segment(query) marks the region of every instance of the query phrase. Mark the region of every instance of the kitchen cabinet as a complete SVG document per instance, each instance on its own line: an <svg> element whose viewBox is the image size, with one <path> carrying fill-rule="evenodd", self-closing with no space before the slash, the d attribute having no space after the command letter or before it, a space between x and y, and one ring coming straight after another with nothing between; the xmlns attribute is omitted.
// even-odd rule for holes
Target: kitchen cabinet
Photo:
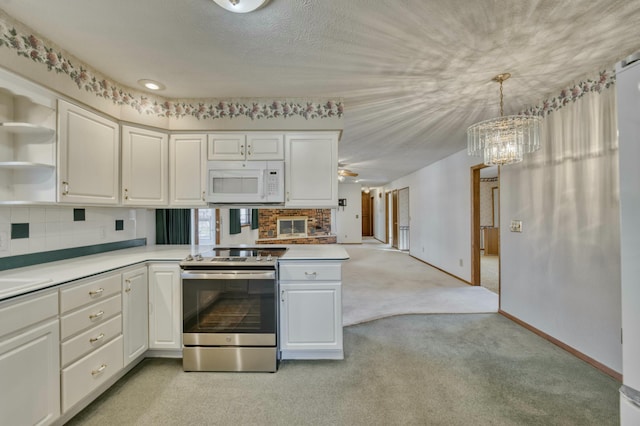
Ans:
<svg viewBox="0 0 640 426"><path fill-rule="evenodd" d="M207 173L206 168L206 134L188 134L182 135L174 134L169 137L169 182L170 206L197 207L206 206L205 198Z"/></svg>
<svg viewBox="0 0 640 426"><path fill-rule="evenodd" d="M280 347L282 359L343 359L342 303L341 298L341 264L337 262L318 261L290 262L280 261Z"/></svg>
<svg viewBox="0 0 640 426"><path fill-rule="evenodd" d="M0 182L0 204L23 204L54 203L56 199L56 105L54 96L44 89L5 71L0 71Z"/></svg>
<svg viewBox="0 0 640 426"><path fill-rule="evenodd" d="M59 288L60 322L60 367L62 411L67 412L82 399L119 372L123 366L122 313L122 275L118 273L106 273L94 277L73 282Z"/></svg>
<svg viewBox="0 0 640 426"><path fill-rule="evenodd" d="M180 271L178 264L170 263L154 263L149 265L149 349L160 350L176 350L181 351L182 347L181 334L182 325Z"/></svg>
<svg viewBox="0 0 640 426"><path fill-rule="evenodd" d="M85 204L99 204L116 205L119 201L119 193L120 143L119 126L117 122L64 101L58 100L58 129L59 135L58 158L58 168L59 190L58 202L62 203Z"/></svg>
<svg viewBox="0 0 640 426"><path fill-rule="evenodd" d="M140 356L144 354L148 348L148 340L149 336L148 331L149 320L148 311L148 282L147 267L144 266L122 273L122 301L123 323L124 353L124 366L135 360Z"/></svg>
<svg viewBox="0 0 640 426"><path fill-rule="evenodd" d="M169 181L168 172L168 137L165 133L129 126L122 126L122 133L122 201L124 205L149 206L166 206L168 202L168 185Z"/></svg>
<svg viewBox="0 0 640 426"><path fill-rule="evenodd" d="M242 161L246 160L250 161L255 160L284 160L284 134L275 132L249 132L245 133L233 132L226 133L216 133L208 135L208 139L207 160L229 160Z"/></svg>
<svg viewBox="0 0 640 426"><path fill-rule="evenodd" d="M59 337L58 304L57 292L50 291L43 294L21 297L17 300L5 302L0 304L0 380L5 390L0 399L0 411L3 425L47 425L53 423L60 415Z"/></svg>
<svg viewBox="0 0 640 426"><path fill-rule="evenodd" d="M338 134L334 132L302 132L285 134L285 160L286 168L285 177L286 207L305 208L336 208L338 203Z"/></svg>

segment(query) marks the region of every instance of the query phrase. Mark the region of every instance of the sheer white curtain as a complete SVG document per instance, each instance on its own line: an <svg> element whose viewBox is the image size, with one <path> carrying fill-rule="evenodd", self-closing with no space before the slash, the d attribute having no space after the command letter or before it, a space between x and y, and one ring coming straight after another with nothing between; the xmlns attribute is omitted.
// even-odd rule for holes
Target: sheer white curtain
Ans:
<svg viewBox="0 0 640 426"><path fill-rule="evenodd" d="M615 85L598 92L588 93L544 117L542 149L531 155L520 165L501 167L501 262L502 308L543 331L613 368L621 364L620 335L620 254L618 152ZM509 232L509 222L513 219L523 220L522 234Z"/></svg>

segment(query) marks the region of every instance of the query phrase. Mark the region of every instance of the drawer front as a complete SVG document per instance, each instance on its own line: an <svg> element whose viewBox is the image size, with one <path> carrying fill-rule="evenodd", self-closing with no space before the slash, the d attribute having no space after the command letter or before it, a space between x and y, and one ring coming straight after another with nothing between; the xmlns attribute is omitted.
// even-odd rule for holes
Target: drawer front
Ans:
<svg viewBox="0 0 640 426"><path fill-rule="evenodd" d="M295 280L296 281L341 281L341 264L334 262L302 262L300 263L280 263L280 272L279 279L285 281Z"/></svg>
<svg viewBox="0 0 640 426"><path fill-rule="evenodd" d="M66 368L62 370L61 378L62 382L62 404L63 412L65 412L84 397L103 383L123 368L123 338L120 336L95 351Z"/></svg>
<svg viewBox="0 0 640 426"><path fill-rule="evenodd" d="M118 315L111 319L107 320L103 323L80 334L62 343L61 348L61 365L64 366L98 348L103 346L108 342L122 333L122 316Z"/></svg>
<svg viewBox="0 0 640 426"><path fill-rule="evenodd" d="M101 278L93 279L84 283L78 284L65 288L60 291L60 304L61 314L92 302L106 299L115 294L120 293L121 289L121 278L120 274L116 274Z"/></svg>
<svg viewBox="0 0 640 426"><path fill-rule="evenodd" d="M54 291L44 295L35 296L30 296L16 301L12 301L0 304L0 336L14 332L58 315L57 302L57 292Z"/></svg>
<svg viewBox="0 0 640 426"><path fill-rule="evenodd" d="M76 333L104 322L114 316L120 313L122 305L121 300L121 295L119 292L117 295L105 300L88 306L72 313L62 316L61 321L61 339L65 339L70 336Z"/></svg>

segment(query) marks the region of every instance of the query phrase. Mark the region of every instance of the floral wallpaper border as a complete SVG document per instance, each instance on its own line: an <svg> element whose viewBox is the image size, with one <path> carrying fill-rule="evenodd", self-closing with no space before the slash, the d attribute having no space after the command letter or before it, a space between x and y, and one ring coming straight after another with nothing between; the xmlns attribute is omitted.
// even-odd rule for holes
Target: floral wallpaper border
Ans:
<svg viewBox="0 0 640 426"><path fill-rule="evenodd" d="M531 107L520 113L523 115L533 115L546 116L579 99L588 93L595 92L600 93L604 90L614 86L616 79L616 75L614 70L599 71L599 77L594 80L590 79L576 83L574 86L562 90L558 96L545 100L540 105Z"/></svg>
<svg viewBox="0 0 640 426"><path fill-rule="evenodd" d="M330 100L321 102L280 100L268 101L255 100L239 101L220 100L212 101L201 101L153 100L143 94L134 93L101 76L70 56L54 48L50 42L21 28L20 24L9 22L8 16L0 13L0 45L14 50L17 54L47 67L48 71L66 75L82 90L92 93L101 98L109 99L115 104L128 106L143 114L165 117L183 118L189 116L199 120L244 117L256 119L284 118L298 116L310 119L342 117L344 113L344 106L342 100ZM555 97L545 100L539 105L524 110L519 114L546 116L589 93L602 91L614 85L616 78L614 70L599 71L598 78L578 82L574 86L564 89Z"/></svg>
<svg viewBox="0 0 640 426"><path fill-rule="evenodd" d="M142 94L133 92L102 76L71 56L53 47L52 43L21 28L19 24L9 22L6 15L0 14L0 45L14 50L19 55L47 67L47 71L66 75L82 90L93 93L98 97L109 99L115 104L129 106L141 114L176 118L193 117L199 120L246 117L252 119L269 119L299 116L306 119L341 118L345 112L342 100L329 100L320 102L283 100L264 101L260 100L232 101L222 100L193 102L170 100L154 100Z"/></svg>

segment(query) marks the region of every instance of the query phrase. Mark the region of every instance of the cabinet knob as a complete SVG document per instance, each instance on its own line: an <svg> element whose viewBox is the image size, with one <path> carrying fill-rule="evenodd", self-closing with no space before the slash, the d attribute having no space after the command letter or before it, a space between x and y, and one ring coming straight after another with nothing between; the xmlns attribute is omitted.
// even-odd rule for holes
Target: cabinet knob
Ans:
<svg viewBox="0 0 640 426"><path fill-rule="evenodd" d="M89 339L90 343L94 343L101 340L105 337L104 333L100 333L98 336Z"/></svg>
<svg viewBox="0 0 640 426"><path fill-rule="evenodd" d="M102 364L100 367L95 370L92 370L91 373L93 376L97 375L101 373L107 368L107 364Z"/></svg>
<svg viewBox="0 0 640 426"><path fill-rule="evenodd" d="M202 200L204 203L205 199L205 191L202 191Z"/></svg>
<svg viewBox="0 0 640 426"><path fill-rule="evenodd" d="M125 188L124 191L124 199L127 200L128 200L129 196L128 198L128 189Z"/></svg>
<svg viewBox="0 0 640 426"><path fill-rule="evenodd" d="M248 156L252 155L251 146L252 145L248 145L247 148L247 155L250 155Z"/></svg>
<svg viewBox="0 0 640 426"><path fill-rule="evenodd" d="M93 297L93 296L97 296L102 294L104 291L104 289L102 288L97 288L99 289L89 291L89 295Z"/></svg>
<svg viewBox="0 0 640 426"><path fill-rule="evenodd" d="M104 311L100 311L94 314L89 315L89 319L92 320L98 319L104 315Z"/></svg>

